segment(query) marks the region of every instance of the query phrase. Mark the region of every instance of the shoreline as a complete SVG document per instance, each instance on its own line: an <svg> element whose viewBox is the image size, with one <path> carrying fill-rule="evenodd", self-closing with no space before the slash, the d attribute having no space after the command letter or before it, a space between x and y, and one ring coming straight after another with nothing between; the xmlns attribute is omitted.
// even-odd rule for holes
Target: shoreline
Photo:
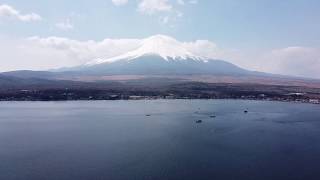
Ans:
<svg viewBox="0 0 320 180"><path fill-rule="evenodd" d="M206 98L208 99L202 98L173 98L169 99L163 98L144 98L140 99L94 99L81 99L61 100L0 100L0 103L5 102L79 102L84 101L89 102L108 101L148 101L165 100L169 101L174 100L191 100L189 101L196 100L202 100L206 101L211 100L230 100L249 101L253 101L272 102L281 102L286 103L305 104L309 104L320 105L320 102L316 103L307 101L299 100L286 100L266 99L253 99L233 98Z"/></svg>

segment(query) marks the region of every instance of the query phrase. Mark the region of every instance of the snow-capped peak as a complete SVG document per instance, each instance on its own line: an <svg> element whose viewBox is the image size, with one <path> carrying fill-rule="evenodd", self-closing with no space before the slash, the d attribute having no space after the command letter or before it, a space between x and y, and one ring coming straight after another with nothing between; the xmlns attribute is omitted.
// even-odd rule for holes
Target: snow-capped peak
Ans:
<svg viewBox="0 0 320 180"><path fill-rule="evenodd" d="M180 42L171 37L163 35L157 35L144 39L141 47L134 52L138 54L136 55L154 54L159 55L163 58L167 60L168 60L168 58L176 59L178 58L185 59L187 58L198 59L198 57L194 55L184 48Z"/></svg>
<svg viewBox="0 0 320 180"><path fill-rule="evenodd" d="M171 37L164 35L154 35L141 41L139 47L135 50L126 53L122 55L110 58L99 58L94 60L87 63L87 65L94 65L104 63L109 63L121 60L125 60L128 61L133 60L139 57L147 55L157 55L168 61L171 60L183 60L190 59L200 61L206 61L204 57L197 56L190 52L184 47L182 43Z"/></svg>

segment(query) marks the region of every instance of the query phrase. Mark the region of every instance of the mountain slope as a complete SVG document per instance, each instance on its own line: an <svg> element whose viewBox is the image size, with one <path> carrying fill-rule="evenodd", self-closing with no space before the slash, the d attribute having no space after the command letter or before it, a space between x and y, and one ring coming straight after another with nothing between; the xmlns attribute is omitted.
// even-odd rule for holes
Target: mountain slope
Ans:
<svg viewBox="0 0 320 180"><path fill-rule="evenodd" d="M219 60L209 60L205 62L188 58L182 60L179 58L174 59L168 56L166 60L160 56L156 55L145 55L129 60L126 59L117 61L98 64L94 65L77 67L73 70L82 72L88 74L115 75L197 75L201 74L222 75L246 75L253 74L252 72L245 70L225 61Z"/></svg>

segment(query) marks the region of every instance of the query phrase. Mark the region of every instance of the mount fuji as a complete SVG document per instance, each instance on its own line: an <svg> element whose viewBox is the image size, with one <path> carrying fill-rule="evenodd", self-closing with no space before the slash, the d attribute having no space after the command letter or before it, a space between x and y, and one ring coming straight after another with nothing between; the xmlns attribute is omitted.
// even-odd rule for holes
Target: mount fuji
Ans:
<svg viewBox="0 0 320 180"><path fill-rule="evenodd" d="M57 71L64 71L81 72L82 74L99 75L249 75L257 73L255 72L246 70L236 66L228 62L221 60L210 59L210 58L199 56L194 54L184 47L182 43L171 37L163 35L155 35L141 41L138 48L132 51L130 51L118 56L110 58L98 58L80 66L69 68L64 68Z"/></svg>

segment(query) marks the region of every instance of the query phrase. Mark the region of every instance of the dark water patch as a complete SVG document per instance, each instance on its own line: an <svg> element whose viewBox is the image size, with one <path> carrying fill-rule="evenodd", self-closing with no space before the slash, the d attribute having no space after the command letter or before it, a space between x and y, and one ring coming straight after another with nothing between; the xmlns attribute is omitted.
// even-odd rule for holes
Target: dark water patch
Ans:
<svg viewBox="0 0 320 180"><path fill-rule="evenodd" d="M158 100L154 101L131 101L59 102L0 102L0 179L11 180L68 180L72 179L83 180L92 179L125 180L130 179L149 180L173 180L177 179L192 180L232 179L247 180L253 179L266 180L273 179L278 180L290 180L301 179L316 180L320 179L320 155L320 107L316 105L269 102L228 100ZM196 124L195 120L203 120L201 124ZM243 111L246 107L249 111L246 115ZM210 118L213 114L217 118Z"/></svg>

